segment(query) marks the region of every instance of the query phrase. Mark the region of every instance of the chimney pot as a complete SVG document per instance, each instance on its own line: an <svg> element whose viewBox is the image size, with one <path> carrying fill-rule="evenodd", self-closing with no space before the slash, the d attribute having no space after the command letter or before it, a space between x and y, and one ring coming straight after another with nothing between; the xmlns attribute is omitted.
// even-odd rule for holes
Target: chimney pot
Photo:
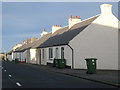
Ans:
<svg viewBox="0 0 120 90"><path fill-rule="evenodd" d="M72 15L69 17L72 18Z"/></svg>

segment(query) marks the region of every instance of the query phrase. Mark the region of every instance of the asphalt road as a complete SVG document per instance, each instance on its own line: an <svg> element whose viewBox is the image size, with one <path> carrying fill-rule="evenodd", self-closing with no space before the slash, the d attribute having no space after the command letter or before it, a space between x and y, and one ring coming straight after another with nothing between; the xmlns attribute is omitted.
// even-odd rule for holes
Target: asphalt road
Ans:
<svg viewBox="0 0 120 90"><path fill-rule="evenodd" d="M56 73L52 71L48 70L45 68L38 68L34 67L31 65L20 64L16 64L12 62L2 62L2 88L115 88L115 87L108 85L94 82L87 80L82 79L75 77L70 76L62 74Z"/></svg>

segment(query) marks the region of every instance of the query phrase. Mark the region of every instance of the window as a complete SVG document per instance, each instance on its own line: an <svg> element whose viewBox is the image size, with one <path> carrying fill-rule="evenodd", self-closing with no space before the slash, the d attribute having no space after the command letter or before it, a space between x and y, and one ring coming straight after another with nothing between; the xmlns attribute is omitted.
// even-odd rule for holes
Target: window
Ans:
<svg viewBox="0 0 120 90"><path fill-rule="evenodd" d="M64 47L61 47L61 59L64 59Z"/></svg>
<svg viewBox="0 0 120 90"><path fill-rule="evenodd" d="M49 48L49 59L53 59L53 49L51 48Z"/></svg>
<svg viewBox="0 0 120 90"><path fill-rule="evenodd" d="M41 59L42 55L41 57L42 53L42 51L43 50L39 49L39 56L38 57L39 61L38 61L40 65L41 63L42 57Z"/></svg>
<svg viewBox="0 0 120 90"><path fill-rule="evenodd" d="M56 55L55 58L58 59L58 48L56 48L56 53L55 51Z"/></svg>

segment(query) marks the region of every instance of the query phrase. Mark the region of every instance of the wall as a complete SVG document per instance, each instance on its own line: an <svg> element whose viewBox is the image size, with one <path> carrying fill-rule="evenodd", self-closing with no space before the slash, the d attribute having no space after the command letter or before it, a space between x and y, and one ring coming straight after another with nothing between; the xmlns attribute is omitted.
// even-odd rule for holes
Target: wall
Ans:
<svg viewBox="0 0 120 90"><path fill-rule="evenodd" d="M31 63L30 60L30 50L25 50L23 53L22 58L23 56L23 60L26 60L26 63Z"/></svg>
<svg viewBox="0 0 120 90"><path fill-rule="evenodd" d="M12 61L12 54L8 54L7 57L9 61Z"/></svg>
<svg viewBox="0 0 120 90"><path fill-rule="evenodd" d="M20 57L20 52L16 52L16 58L20 59L19 60L20 62L21 55Z"/></svg>
<svg viewBox="0 0 120 90"><path fill-rule="evenodd" d="M27 56L26 58L27 54L27 51L23 51L25 52L22 52L22 60L26 60ZM29 62L27 61L26 61L27 63Z"/></svg>
<svg viewBox="0 0 120 90"><path fill-rule="evenodd" d="M73 65L72 64L72 50L70 49L71 48L66 45L63 46L58 46L52 47L44 48L45 52L45 59L44 57L45 61L47 61L49 63L53 63L53 60L54 59L56 55L56 48L58 48L58 59L61 59L61 47L64 47L64 56L66 60L66 64L69 66ZM53 48L53 59L51 59L49 59L49 48Z"/></svg>
<svg viewBox="0 0 120 90"><path fill-rule="evenodd" d="M26 61L28 61L28 63L32 63L30 61L30 49L28 50L26 50Z"/></svg>
<svg viewBox="0 0 120 90"><path fill-rule="evenodd" d="M119 66L120 62L120 28L118 31L118 61L119 59L118 64L118 68L120 71L120 64Z"/></svg>
<svg viewBox="0 0 120 90"><path fill-rule="evenodd" d="M23 55L24 52L20 52L21 56L21 61L25 61L24 57L24 53Z"/></svg>
<svg viewBox="0 0 120 90"><path fill-rule="evenodd" d="M97 68L99 69L116 70L118 69L118 21L113 15L109 15L105 16L106 15L100 15L96 20L83 31L73 39L70 43L74 50L74 68L86 69L86 63L85 58L88 57L94 57L98 59L97 62Z"/></svg>
<svg viewBox="0 0 120 90"><path fill-rule="evenodd" d="M36 64L37 63L36 60L37 60L36 57L36 49L30 49L30 59L32 64Z"/></svg>
<svg viewBox="0 0 120 90"><path fill-rule="evenodd" d="M14 59L18 57L17 56L16 52L12 52L12 60L16 60Z"/></svg>
<svg viewBox="0 0 120 90"><path fill-rule="evenodd" d="M47 65L47 60L48 56L46 55L48 54L47 50L48 52L47 48L46 48L42 48L41 51L41 65ZM43 53L43 49L44 49L44 55Z"/></svg>
<svg viewBox="0 0 120 90"><path fill-rule="evenodd" d="M41 49L36 49L36 64L41 64L41 60L40 62L41 58Z"/></svg>

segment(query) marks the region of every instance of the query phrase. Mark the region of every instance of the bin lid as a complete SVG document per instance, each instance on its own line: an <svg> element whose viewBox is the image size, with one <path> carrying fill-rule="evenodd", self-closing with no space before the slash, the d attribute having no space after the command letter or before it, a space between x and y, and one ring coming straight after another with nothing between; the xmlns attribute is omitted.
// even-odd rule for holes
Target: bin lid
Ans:
<svg viewBox="0 0 120 90"><path fill-rule="evenodd" d="M85 60L97 60L97 58L85 58Z"/></svg>

